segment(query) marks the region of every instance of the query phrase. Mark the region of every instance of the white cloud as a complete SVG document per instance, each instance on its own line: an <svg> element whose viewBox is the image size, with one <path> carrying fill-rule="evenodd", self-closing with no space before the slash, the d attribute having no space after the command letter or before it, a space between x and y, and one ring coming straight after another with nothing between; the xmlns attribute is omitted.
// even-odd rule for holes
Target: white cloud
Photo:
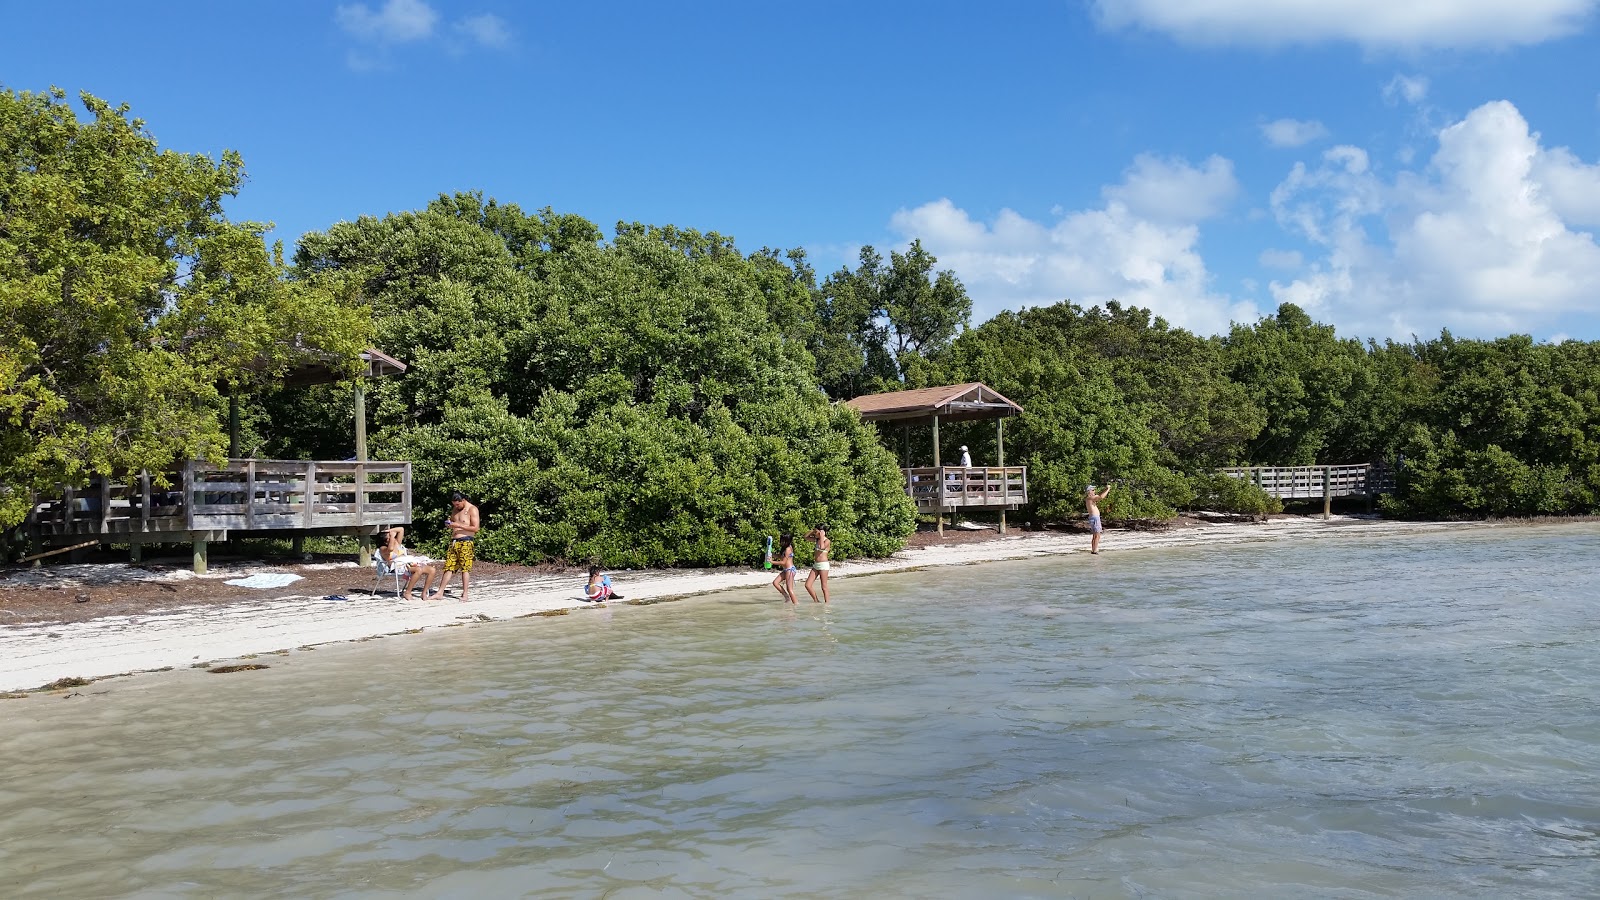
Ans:
<svg viewBox="0 0 1600 900"><path fill-rule="evenodd" d="M1593 235L1567 226L1600 222L1600 166L1584 163L1564 148L1545 149L1512 103L1499 101L1485 104L1438 133L1438 148L1426 168L1386 178L1371 169L1366 153L1355 147L1333 148L1314 169L1298 164L1271 195L1278 222L1321 249L1304 278L1270 285L1276 300L1295 302L1354 334L1385 336L1430 335L1442 327L1474 335L1537 331L1563 316L1600 310L1600 248Z"/></svg>
<svg viewBox="0 0 1600 900"><path fill-rule="evenodd" d="M498 16L491 14L481 14L463 19L455 23L453 29L456 34L470 42L485 47L497 49L508 47L511 42L511 32L506 22Z"/></svg>
<svg viewBox="0 0 1600 900"><path fill-rule="evenodd" d="M505 49L512 44L511 30L503 18L489 13L468 16L454 21L445 29L440 29L440 14L424 0L387 0L375 10L364 3L338 6L335 15L336 23L360 44L347 53L347 64L356 71L371 71L389 68L394 49L402 45L422 45L441 48L453 54L460 54L474 48Z"/></svg>
<svg viewBox="0 0 1600 900"><path fill-rule="evenodd" d="M1396 74L1383 89L1384 101L1390 105L1395 105L1402 100L1413 105L1420 103L1427 95L1430 85L1429 79L1425 76L1408 76Z"/></svg>
<svg viewBox="0 0 1600 900"><path fill-rule="evenodd" d="M1286 270L1297 270L1304 264L1303 256L1299 251L1274 249L1270 248L1261 252L1257 261L1262 267Z"/></svg>
<svg viewBox="0 0 1600 900"><path fill-rule="evenodd" d="M1271 146L1283 148L1296 147L1327 137L1329 133L1327 128L1319 121L1313 120L1305 121L1285 118L1260 125L1263 136Z"/></svg>
<svg viewBox="0 0 1600 900"><path fill-rule="evenodd" d="M1107 203L1101 208L1067 212L1050 224L1033 221L1007 208L989 223L979 222L946 198L893 214L891 226L907 240L917 238L964 282L975 301L975 320L982 321L1002 309L1054 303L1068 298L1086 306L1113 299L1150 309L1175 324L1204 334L1225 331L1231 320L1252 321L1259 315L1255 305L1211 292L1211 277L1198 250L1199 221L1220 213L1239 190L1230 161L1214 156L1198 169L1183 161L1141 156L1125 174L1125 181L1102 191Z"/></svg>
<svg viewBox="0 0 1600 900"><path fill-rule="evenodd" d="M1142 28L1194 43L1276 45L1333 41L1348 41L1375 48L1502 46L1531 44L1573 33L1582 27L1600 0L1285 0L1092 0L1098 20L1106 29Z"/></svg>
<svg viewBox="0 0 1600 900"><path fill-rule="evenodd" d="M1123 203L1136 216L1167 222L1197 221L1218 214L1233 200L1239 189L1231 161L1214 155L1207 159L1201 168L1192 167L1182 159L1165 159L1142 153L1135 160L1121 184L1104 188L1101 193L1107 201Z"/></svg>
<svg viewBox="0 0 1600 900"><path fill-rule="evenodd" d="M431 36L439 16L429 5L421 0L387 0L376 12L363 3L339 6L336 10L336 21L346 31L359 39L376 43L404 43L423 40Z"/></svg>

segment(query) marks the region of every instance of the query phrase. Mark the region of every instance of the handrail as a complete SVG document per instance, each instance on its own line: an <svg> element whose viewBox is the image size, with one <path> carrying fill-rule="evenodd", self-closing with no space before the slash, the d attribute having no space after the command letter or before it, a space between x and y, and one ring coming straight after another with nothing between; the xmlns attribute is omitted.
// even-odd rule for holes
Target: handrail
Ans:
<svg viewBox="0 0 1600 900"><path fill-rule="evenodd" d="M115 477L94 476L82 491L62 485L58 501L39 497L26 523L50 534L105 534L171 531L261 530L364 526L411 521L411 463L404 461L327 461L231 459L215 464L191 460L166 477L169 487L156 486L156 477L146 471Z"/></svg>
<svg viewBox="0 0 1600 900"><path fill-rule="evenodd" d="M1027 471L1025 466L964 467L958 466L902 468L908 494L922 511L959 507L1015 507L1027 504Z"/></svg>

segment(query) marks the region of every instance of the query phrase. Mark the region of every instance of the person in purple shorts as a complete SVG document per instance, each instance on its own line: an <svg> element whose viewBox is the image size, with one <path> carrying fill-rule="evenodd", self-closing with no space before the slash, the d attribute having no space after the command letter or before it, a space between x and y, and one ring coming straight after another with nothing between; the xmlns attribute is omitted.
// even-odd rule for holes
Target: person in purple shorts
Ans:
<svg viewBox="0 0 1600 900"><path fill-rule="evenodd" d="M1092 535L1091 544L1091 554L1098 554L1102 530L1102 522L1099 503L1105 500L1111 490L1111 486L1107 485L1103 490L1097 492L1093 483L1086 486L1085 499L1086 508L1089 515L1089 524Z"/></svg>

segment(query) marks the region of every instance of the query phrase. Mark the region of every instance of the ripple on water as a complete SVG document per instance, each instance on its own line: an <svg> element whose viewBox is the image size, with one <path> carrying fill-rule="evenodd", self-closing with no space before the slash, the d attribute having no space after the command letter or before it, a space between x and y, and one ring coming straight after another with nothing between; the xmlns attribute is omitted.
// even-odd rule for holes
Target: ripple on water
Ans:
<svg viewBox="0 0 1600 900"><path fill-rule="evenodd" d="M1591 775L1600 763L1599 653L1590 597L1600 596L1600 527L1456 530L1417 535L1071 557L839 581L831 607L781 608L762 592L732 593L669 606L444 630L385 644L328 648L222 684L186 672L119 680L95 697L12 702L0 736L0 870L16 874L16 896L416 893L425 895L1212 896L1576 896L1600 892L1600 794Z"/></svg>

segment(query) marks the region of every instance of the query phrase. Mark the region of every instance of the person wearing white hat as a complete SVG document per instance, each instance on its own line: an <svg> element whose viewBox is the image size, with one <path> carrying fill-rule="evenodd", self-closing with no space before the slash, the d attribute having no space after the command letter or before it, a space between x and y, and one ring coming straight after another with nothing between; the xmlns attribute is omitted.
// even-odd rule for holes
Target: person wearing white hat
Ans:
<svg viewBox="0 0 1600 900"><path fill-rule="evenodd" d="M963 467L971 467L972 463L971 456L966 445L962 445L960 448L960 465Z"/></svg>

